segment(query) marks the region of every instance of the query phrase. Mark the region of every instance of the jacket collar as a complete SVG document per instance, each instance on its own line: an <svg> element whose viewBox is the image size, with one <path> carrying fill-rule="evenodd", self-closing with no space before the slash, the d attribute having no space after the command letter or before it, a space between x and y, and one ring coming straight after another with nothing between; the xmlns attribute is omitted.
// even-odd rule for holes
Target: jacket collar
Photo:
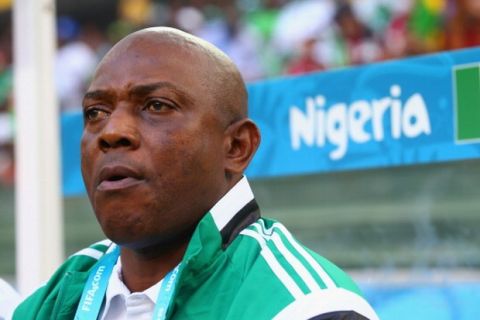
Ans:
<svg viewBox="0 0 480 320"><path fill-rule="evenodd" d="M226 248L239 233L239 232L252 223L256 221L260 217L260 213L258 205L254 198L254 196L246 177L244 175L241 180L224 195L209 211L218 231L220 232L222 240L222 248Z"/></svg>
<svg viewBox="0 0 480 320"><path fill-rule="evenodd" d="M194 290L197 290L199 285L208 279L211 274L217 270L222 270L230 261L227 251L235 248L233 241L242 230L249 225L259 219L260 213L247 179L244 177L223 196L205 215L198 224L189 243L180 267L179 278L176 286L173 300L175 304L169 308L167 317L173 313L175 309L179 307L182 301L187 301Z"/></svg>
<svg viewBox="0 0 480 320"><path fill-rule="evenodd" d="M193 268L198 270L204 268L219 256L233 241L242 230L260 217L260 213L247 179L244 176L240 181L225 194L205 215L199 222L188 245L182 264L189 264L189 269Z"/></svg>

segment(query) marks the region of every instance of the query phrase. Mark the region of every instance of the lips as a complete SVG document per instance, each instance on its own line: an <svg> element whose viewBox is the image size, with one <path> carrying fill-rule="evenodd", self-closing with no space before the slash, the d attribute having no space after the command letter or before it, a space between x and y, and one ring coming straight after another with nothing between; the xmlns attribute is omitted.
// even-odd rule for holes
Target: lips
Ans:
<svg viewBox="0 0 480 320"><path fill-rule="evenodd" d="M125 189L139 184L145 181L144 180L140 173L133 169L128 167L118 165L116 166L106 166L102 168L98 177L97 184L97 190L102 191L111 191Z"/></svg>

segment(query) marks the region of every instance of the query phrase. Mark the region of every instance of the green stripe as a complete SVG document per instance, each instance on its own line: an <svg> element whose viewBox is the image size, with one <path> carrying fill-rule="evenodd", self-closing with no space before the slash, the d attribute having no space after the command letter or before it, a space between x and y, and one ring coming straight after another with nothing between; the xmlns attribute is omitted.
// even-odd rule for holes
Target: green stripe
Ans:
<svg viewBox="0 0 480 320"><path fill-rule="evenodd" d="M307 253L311 255L314 260L320 265L337 287L341 287L348 290L363 296L361 292L358 287L346 273L337 266L327 259L321 256L304 246L299 243L302 248L304 248ZM283 236L283 232L278 228L274 228L276 232ZM321 279L319 284L323 284L322 288L326 287ZM301 254L293 254L298 258ZM309 264L305 261L304 265L309 266ZM291 250L292 253L296 252L296 250ZM314 277L314 279L318 279L320 277ZM313 271L312 274L318 274ZM305 260L301 260L302 262ZM307 269L310 270L310 268Z"/></svg>
<svg viewBox="0 0 480 320"><path fill-rule="evenodd" d="M261 224L257 222L246 228L253 231L263 238L267 246L270 250L280 265L287 273L297 285L304 294L311 293L307 285L278 249L274 243L270 238L270 234L263 232L264 230ZM282 239L284 243L286 246L286 240ZM259 228L254 227L256 224ZM281 281L279 278L278 280L280 283Z"/></svg>
<svg viewBox="0 0 480 320"><path fill-rule="evenodd" d="M268 239L270 240L265 239L268 247L272 252L277 260L293 280L298 286L304 294L307 294L311 292L307 285L292 266L281 253L277 248L274 243L273 240Z"/></svg>
<svg viewBox="0 0 480 320"><path fill-rule="evenodd" d="M321 289L326 289L326 285L318 274L313 268L307 260L295 249L291 243L283 233L282 231L277 228L276 229L277 233L279 234L282 240L286 247L300 262L307 270L310 273ZM297 242L300 246L304 247L302 244Z"/></svg>
<svg viewBox="0 0 480 320"><path fill-rule="evenodd" d="M320 277L311 266L303 257L293 246L284 233L278 228L274 227L274 231L280 238L285 247L304 267L321 289L325 289L326 286ZM304 280L299 274L295 268L284 258L281 252L277 248L272 240L266 240L269 247L286 271L291 275L293 279L299 286L303 293L307 293L311 292ZM261 228L262 224L257 223ZM270 235L263 232L263 234ZM272 225L268 226L272 228ZM300 243L299 245L303 247Z"/></svg>
<svg viewBox="0 0 480 320"><path fill-rule="evenodd" d="M456 103L456 133L457 141L461 142L476 139L480 139L480 70L479 66L471 66L455 69Z"/></svg>
<svg viewBox="0 0 480 320"><path fill-rule="evenodd" d="M344 271L327 259L319 255L307 248L305 248L319 263L334 282L337 286L346 289L355 293L363 297L363 295L360 290L356 284Z"/></svg>
<svg viewBox="0 0 480 320"><path fill-rule="evenodd" d="M94 249L103 253L104 253L108 250L109 246L106 246L102 244L95 244L97 245L92 245L88 248Z"/></svg>
<svg viewBox="0 0 480 320"><path fill-rule="evenodd" d="M314 269L308 261L304 258L302 254L297 251L288 239L287 235L285 235L281 229L277 227L274 227L275 233L279 234L283 242L287 249L291 252L293 256L297 258L300 262L307 270L310 273L321 289L327 289L323 279L321 277ZM319 264L321 268L325 270L324 266L320 262L314 255L310 254L305 246L300 243L292 236L293 240L309 254L312 258L314 260ZM274 223L268 226L271 227L275 224ZM329 277L331 276L326 272ZM332 278L331 281L335 282Z"/></svg>

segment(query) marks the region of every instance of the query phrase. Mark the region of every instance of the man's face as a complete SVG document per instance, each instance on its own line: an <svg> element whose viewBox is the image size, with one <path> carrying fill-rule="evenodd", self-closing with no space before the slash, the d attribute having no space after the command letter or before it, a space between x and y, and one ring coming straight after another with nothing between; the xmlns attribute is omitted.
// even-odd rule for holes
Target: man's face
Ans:
<svg viewBox="0 0 480 320"><path fill-rule="evenodd" d="M195 55L195 50L190 50L165 42L150 43L144 38L138 38L117 48L100 65L84 99L85 125L82 140L82 173L89 197L102 229L109 238L120 244L138 247L166 243L188 234L202 216L227 190L224 169L224 125L215 111L214 102L208 84L208 69L205 57Z"/></svg>

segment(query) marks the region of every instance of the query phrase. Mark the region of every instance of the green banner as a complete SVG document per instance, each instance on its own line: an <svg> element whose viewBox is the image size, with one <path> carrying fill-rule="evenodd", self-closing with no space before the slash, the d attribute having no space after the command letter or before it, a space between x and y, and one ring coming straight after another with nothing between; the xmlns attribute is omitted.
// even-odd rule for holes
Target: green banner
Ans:
<svg viewBox="0 0 480 320"><path fill-rule="evenodd" d="M476 64L474 65L460 66L454 69L455 99L456 121L456 139L458 143L469 142L473 140L480 140L480 65Z"/></svg>

